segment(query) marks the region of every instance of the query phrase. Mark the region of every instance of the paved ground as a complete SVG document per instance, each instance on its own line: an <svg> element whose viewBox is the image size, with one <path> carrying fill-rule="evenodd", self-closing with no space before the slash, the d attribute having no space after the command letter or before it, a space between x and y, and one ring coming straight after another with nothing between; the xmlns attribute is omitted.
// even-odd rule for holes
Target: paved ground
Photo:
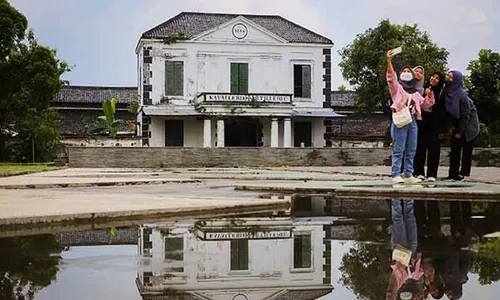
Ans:
<svg viewBox="0 0 500 300"><path fill-rule="evenodd" d="M198 216L205 213L224 214L285 209L288 204L285 200L271 199L261 199L260 194L268 192L333 192L342 197L385 197L389 196L406 197L414 195L422 195L426 197L476 199L500 200L500 168L474 168L470 183L447 183L439 182L434 186L393 187L390 183L388 167L298 167L258 169L249 168L175 169L154 170L142 169L69 169L19 176L0 178L0 226L9 226L42 222L96 221L133 218L179 216Z"/></svg>

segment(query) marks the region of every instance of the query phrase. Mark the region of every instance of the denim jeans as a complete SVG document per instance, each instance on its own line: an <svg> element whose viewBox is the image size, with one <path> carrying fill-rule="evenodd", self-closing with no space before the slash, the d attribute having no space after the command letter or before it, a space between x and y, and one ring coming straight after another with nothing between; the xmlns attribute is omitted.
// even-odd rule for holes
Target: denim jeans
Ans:
<svg viewBox="0 0 500 300"><path fill-rule="evenodd" d="M391 134L393 142L392 165L392 177L400 176L404 158L404 163L403 172L405 177L412 177L413 175L414 160L416 152L418 137L418 127L414 116L413 118L413 122L401 128L397 128L392 122L391 127Z"/></svg>
<svg viewBox="0 0 500 300"><path fill-rule="evenodd" d="M413 208L414 202L413 200L405 200L393 199L391 204L391 209L393 225L391 239L391 247L393 250L395 246L399 244L411 250L413 255L416 253L418 243L417 226Z"/></svg>

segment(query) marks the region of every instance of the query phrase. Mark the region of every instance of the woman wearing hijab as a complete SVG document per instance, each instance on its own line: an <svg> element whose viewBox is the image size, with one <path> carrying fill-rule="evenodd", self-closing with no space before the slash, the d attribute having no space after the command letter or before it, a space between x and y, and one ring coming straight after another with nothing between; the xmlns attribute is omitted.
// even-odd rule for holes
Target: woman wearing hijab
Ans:
<svg viewBox="0 0 500 300"><path fill-rule="evenodd" d="M424 77L425 75L425 71L423 67L419 65L420 66L417 66L412 69L415 75L416 83L416 87L420 93L424 96L425 96L425 92L424 85L425 81Z"/></svg>
<svg viewBox="0 0 500 300"><path fill-rule="evenodd" d="M470 176L473 147L473 144L479 135L479 121L476 107L473 102L468 96L467 90L463 86L463 76L461 72L455 70L447 73L445 87L443 91L445 108L448 118L451 151L450 156L450 165L447 180L463 181L465 178Z"/></svg>
<svg viewBox="0 0 500 300"><path fill-rule="evenodd" d="M392 64L392 50L387 51L387 72L386 77L389 86L392 102L391 109L396 112L401 111L407 104L410 96L411 97L409 105L413 121L409 124L398 129L392 121L391 128L391 133L393 141L392 170L392 179L393 183L405 183L410 184L422 182L413 176L413 162L416 150L418 130L416 120L421 120L421 107L428 108L434 106L434 96L430 88L425 91L425 98L419 93L413 71L408 67L404 67L400 75L400 81L397 80L397 76ZM401 169L403 158L404 154L404 180L401 176Z"/></svg>
<svg viewBox="0 0 500 300"><path fill-rule="evenodd" d="M442 119L440 111L439 99L444 85L445 75L439 72L435 72L431 76L427 87L432 90L437 103L431 108L422 108L422 120L418 122L418 138L416 154L414 162L414 176L423 180L426 177L428 181L432 182L436 181L440 158L440 141L439 136L441 132L441 123L440 119ZM428 164L427 171L427 176L425 174L425 165L426 159Z"/></svg>

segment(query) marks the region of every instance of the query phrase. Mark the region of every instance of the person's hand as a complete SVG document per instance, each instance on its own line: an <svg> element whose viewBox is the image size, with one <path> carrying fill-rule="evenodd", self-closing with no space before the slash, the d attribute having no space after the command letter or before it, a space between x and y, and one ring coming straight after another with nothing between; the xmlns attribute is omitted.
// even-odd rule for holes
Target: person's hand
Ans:
<svg viewBox="0 0 500 300"><path fill-rule="evenodd" d="M461 137L462 137L460 133L456 133L455 136L456 139L461 139Z"/></svg>
<svg viewBox="0 0 500 300"><path fill-rule="evenodd" d="M425 91L425 95L428 96L432 93L432 90L429 88L428 87Z"/></svg>
<svg viewBox="0 0 500 300"><path fill-rule="evenodd" d="M387 59L388 61L392 61L392 55L393 57L392 52L392 50L388 50L387 53Z"/></svg>
<svg viewBox="0 0 500 300"><path fill-rule="evenodd" d="M453 136L453 135L455 128L453 127L451 127L448 132L449 132L449 135L452 136Z"/></svg>

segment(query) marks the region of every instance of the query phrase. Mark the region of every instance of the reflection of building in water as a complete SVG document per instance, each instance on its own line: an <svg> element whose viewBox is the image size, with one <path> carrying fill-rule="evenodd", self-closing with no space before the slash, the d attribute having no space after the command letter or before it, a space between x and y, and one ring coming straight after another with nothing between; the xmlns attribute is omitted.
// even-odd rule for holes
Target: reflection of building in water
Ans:
<svg viewBox="0 0 500 300"><path fill-rule="evenodd" d="M137 281L138 288L143 299L187 299L226 299L230 300L257 299L316 299L331 292L331 242L324 240L331 220L327 218L315 219L293 219L287 216L278 218L260 218L222 219L209 221L164 223L160 225L143 225L140 230L139 247L141 261Z"/></svg>

